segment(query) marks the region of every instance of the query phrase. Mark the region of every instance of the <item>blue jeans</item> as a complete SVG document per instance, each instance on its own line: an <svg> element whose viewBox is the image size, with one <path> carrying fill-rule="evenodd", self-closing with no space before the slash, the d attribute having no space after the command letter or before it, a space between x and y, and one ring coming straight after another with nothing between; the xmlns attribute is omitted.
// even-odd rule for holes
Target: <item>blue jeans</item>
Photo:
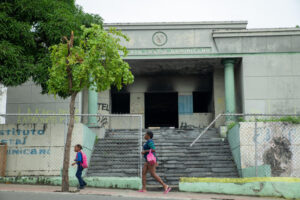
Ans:
<svg viewBox="0 0 300 200"><path fill-rule="evenodd" d="M86 184L86 183L82 178L82 171L85 169L80 165L78 165L77 172L76 171L76 176L78 180L80 187L84 187Z"/></svg>

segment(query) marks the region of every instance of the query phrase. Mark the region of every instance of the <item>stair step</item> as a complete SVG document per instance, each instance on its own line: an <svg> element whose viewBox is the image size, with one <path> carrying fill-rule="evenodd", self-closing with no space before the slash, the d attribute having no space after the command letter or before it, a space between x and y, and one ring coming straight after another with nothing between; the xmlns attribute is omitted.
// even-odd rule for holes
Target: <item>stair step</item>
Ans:
<svg viewBox="0 0 300 200"><path fill-rule="evenodd" d="M203 129L190 130L172 129L159 129L157 130L152 130L154 134L154 140L156 147L156 153L159 165L156 171L167 184L178 185L179 177L238 177L237 170L231 154L230 147L227 140L221 139L215 129L209 129L207 133L200 138L192 147L189 146L200 133ZM144 164L145 160L140 153L141 148L140 139L140 132L137 130L108 130L104 139L99 139L97 144L95 145L87 175L90 176L104 176L109 177L113 176L124 177L128 176L133 177L139 176L139 167ZM148 173L147 180L147 184L158 186L158 183ZM144 144L144 139L141 144Z"/></svg>

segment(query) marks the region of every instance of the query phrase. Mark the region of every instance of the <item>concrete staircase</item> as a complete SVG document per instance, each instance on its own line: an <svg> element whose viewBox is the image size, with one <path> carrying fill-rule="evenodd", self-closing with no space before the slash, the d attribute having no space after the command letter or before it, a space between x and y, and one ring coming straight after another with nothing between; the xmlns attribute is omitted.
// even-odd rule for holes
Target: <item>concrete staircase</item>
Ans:
<svg viewBox="0 0 300 200"><path fill-rule="evenodd" d="M220 137L217 133L216 129L209 129L206 133L193 147L189 147L190 143L197 137L202 130L159 129L153 130L154 136L153 140L155 142L159 165L157 171L161 178L170 185L177 185L180 177L238 177L237 170L233 160L228 142ZM100 139L95 146L87 176L115 176L119 177L130 176L138 176L138 167L140 151L138 144L138 135L137 131L120 130L116 131L108 130L104 139ZM147 181L149 185L159 184L148 174Z"/></svg>

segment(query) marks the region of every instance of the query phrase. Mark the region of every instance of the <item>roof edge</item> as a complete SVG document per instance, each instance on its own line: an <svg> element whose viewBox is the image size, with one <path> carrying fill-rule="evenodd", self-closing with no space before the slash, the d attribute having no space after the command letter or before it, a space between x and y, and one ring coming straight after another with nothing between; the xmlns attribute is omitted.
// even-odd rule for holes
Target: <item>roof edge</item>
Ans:
<svg viewBox="0 0 300 200"><path fill-rule="evenodd" d="M105 23L102 25L107 26L146 26L161 25L165 26L172 25L206 25L213 24L211 25L220 24L248 24L248 21L242 20L238 21L198 21L180 22L132 22L110 23Z"/></svg>
<svg viewBox="0 0 300 200"><path fill-rule="evenodd" d="M246 29L248 22L246 21L193 21L189 22L145 22L113 23L104 23L104 28L113 27L123 30L141 30L150 29L148 30L155 29Z"/></svg>
<svg viewBox="0 0 300 200"><path fill-rule="evenodd" d="M213 33L212 32L214 38L223 37L238 37L257 36L283 36L296 35L300 35L300 28L296 28L293 27L289 28L264 28L254 29L234 30L214 30Z"/></svg>

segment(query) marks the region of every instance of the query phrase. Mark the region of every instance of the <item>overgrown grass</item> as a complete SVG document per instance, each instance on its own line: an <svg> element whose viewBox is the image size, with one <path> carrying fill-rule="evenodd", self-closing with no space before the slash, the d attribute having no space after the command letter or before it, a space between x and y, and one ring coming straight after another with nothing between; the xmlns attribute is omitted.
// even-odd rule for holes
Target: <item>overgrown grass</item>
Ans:
<svg viewBox="0 0 300 200"><path fill-rule="evenodd" d="M284 122L294 124L300 124L300 117L287 116L285 117L276 118L264 119L257 119L258 122Z"/></svg>
<svg viewBox="0 0 300 200"><path fill-rule="evenodd" d="M239 117L238 119L237 117L237 121L231 122L231 123L227 125L227 129L228 131L234 127L234 126L240 122L246 122L246 121L243 117Z"/></svg>
<svg viewBox="0 0 300 200"><path fill-rule="evenodd" d="M97 135L96 135L94 143L95 146L97 144L99 139Z"/></svg>

